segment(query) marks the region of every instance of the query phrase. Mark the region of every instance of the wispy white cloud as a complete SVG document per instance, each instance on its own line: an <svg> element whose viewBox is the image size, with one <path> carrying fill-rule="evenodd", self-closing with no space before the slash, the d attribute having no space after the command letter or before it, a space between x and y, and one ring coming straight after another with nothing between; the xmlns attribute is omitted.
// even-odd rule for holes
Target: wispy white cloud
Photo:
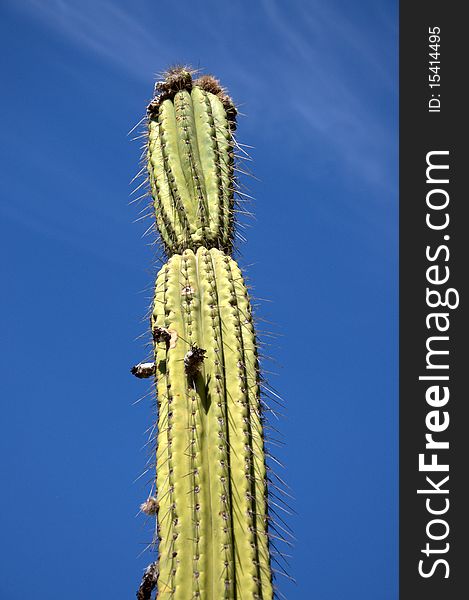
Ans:
<svg viewBox="0 0 469 600"><path fill-rule="evenodd" d="M24 0L19 4L14 2L14 7L39 20L45 25L65 36L84 49L93 53L123 69L132 75L148 82L148 75L154 67L156 57L163 63L168 60L167 49L145 26L144 14L138 12L136 4L132 4L132 10L126 10L111 0L96 0L91 2L87 0Z"/></svg>
<svg viewBox="0 0 469 600"><path fill-rule="evenodd" d="M276 0L263 0L253 19L247 17L248 4L243 2L228 4L207 0L202 4L195 2L193 10L198 16L189 21L189 5L176 3L170 10L172 19L166 26L158 21L160 10L157 2L125 3L107 0L23 0L18 6L80 46L146 83L154 73L155 65L166 65L182 57L189 47L194 59L210 58L229 75L230 83L242 96L241 100L266 97L272 91L272 81L280 92L282 105L292 111L295 121L287 124L278 123L278 108L275 103L250 101L248 111L255 123L262 117L268 122L276 122L283 135L291 135L291 130L306 128L340 161L366 182L378 189L392 185L395 146L394 115L382 113L378 98L393 98L397 108L396 74L393 70L393 57L389 55L396 37L394 15L385 13L383 9L370 16L348 14L335 3L324 0L284 4ZM260 50L255 54L250 38L254 39L259 26L263 33L256 40ZM388 112L394 104L388 101ZM383 44L381 36L387 36Z"/></svg>
<svg viewBox="0 0 469 600"><path fill-rule="evenodd" d="M377 93L393 95L397 107L397 89L393 88L394 78L388 67L390 61L380 56L380 49L373 47L372 41L339 11L324 2L312 2L302 6L301 15L296 14L293 22L288 11L275 0L262 0L265 12L273 27L288 49L277 64L287 100L300 117L324 143L330 145L355 172L377 187L395 185L391 176L395 132L392 128L393 115L380 115L379 107L373 106L368 96L370 80L374 79ZM357 70L362 71L357 75L350 73Z"/></svg>

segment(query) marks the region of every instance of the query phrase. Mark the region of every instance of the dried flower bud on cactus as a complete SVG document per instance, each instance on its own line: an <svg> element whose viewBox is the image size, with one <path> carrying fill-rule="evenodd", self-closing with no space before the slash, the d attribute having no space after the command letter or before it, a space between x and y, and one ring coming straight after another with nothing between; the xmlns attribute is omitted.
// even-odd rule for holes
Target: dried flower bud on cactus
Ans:
<svg viewBox="0 0 469 600"><path fill-rule="evenodd" d="M159 508L159 504L156 498L157 497L149 497L145 502L140 505L140 510L145 514L151 516L157 515Z"/></svg>
<svg viewBox="0 0 469 600"><path fill-rule="evenodd" d="M155 362L149 362L147 363L140 363L132 367L131 373L138 378L147 378L152 377L155 373Z"/></svg>

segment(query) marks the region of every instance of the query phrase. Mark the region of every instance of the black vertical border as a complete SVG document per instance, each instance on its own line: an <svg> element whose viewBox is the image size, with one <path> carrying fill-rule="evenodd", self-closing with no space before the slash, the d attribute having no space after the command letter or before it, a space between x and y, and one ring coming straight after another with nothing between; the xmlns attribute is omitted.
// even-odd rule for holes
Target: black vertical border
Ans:
<svg viewBox="0 0 469 600"><path fill-rule="evenodd" d="M469 596L469 419L468 415L469 397L469 329L467 325L467 280L469 276L469 195L466 182L469 176L468 117L469 98L465 97L469 69L468 65L469 23L463 19L463 2L400 2L400 312L400 583L399 588L400 600L454 600ZM447 332L449 355L439 358L449 363L449 371L431 371L439 375L447 374L450 397L448 404L439 410L449 412L450 424L446 431L434 435L435 439L449 441L449 449L438 451L438 463L449 463L449 473L419 473L418 455L425 452L426 415L433 408L427 404L425 393L430 381L419 381L419 376L430 373L426 369L427 338L436 332L426 327L426 316L433 311L426 303L426 287L437 288L426 280L427 267L438 263L443 270L446 264L450 271L449 283L438 288L452 287L458 290L461 304L455 309L436 308L449 313L450 326ZM448 209L450 223L445 231L433 231L426 226L426 196L431 187L426 181L426 154L436 150L449 150L449 184L434 187L444 187L451 197ZM441 87L431 90L429 86L429 28L440 27L440 65ZM449 510L441 516L449 525L448 537L439 541L429 539L426 530L429 522L439 515L430 515L425 507L429 496L432 508L443 508L449 499ZM448 494L418 495L417 489L432 488L426 481L427 474L437 484L448 474L450 480L439 489L448 489ZM443 261L446 252L442 250L438 260L429 263L425 254L427 245L434 251L440 245L447 245L450 252L449 261ZM423 570L429 573L438 558L448 560L449 578L444 564L437 565L432 576L425 578L419 574L419 561L424 559ZM429 113L428 102L432 93L440 94L441 112ZM423 552L427 542L435 549L444 549L449 544L448 552L426 556ZM446 526L435 524L429 530L436 535L443 535ZM432 451L427 451L427 461Z"/></svg>

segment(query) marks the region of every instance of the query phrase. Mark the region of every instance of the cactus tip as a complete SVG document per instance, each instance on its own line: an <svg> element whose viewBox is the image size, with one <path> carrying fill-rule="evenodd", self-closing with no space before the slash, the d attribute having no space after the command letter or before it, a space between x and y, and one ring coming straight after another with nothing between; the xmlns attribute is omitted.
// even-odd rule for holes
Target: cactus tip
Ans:
<svg viewBox="0 0 469 600"><path fill-rule="evenodd" d="M169 68L164 74L164 80L156 84L156 88L159 92L171 94L184 89L190 90L192 87L192 76L196 71L189 66L185 65L176 65Z"/></svg>
<svg viewBox="0 0 469 600"><path fill-rule="evenodd" d="M200 77L193 83L205 91L209 92L215 95L221 94L226 92L222 87L218 79L213 76L208 74L209 75L204 75Z"/></svg>
<svg viewBox="0 0 469 600"><path fill-rule="evenodd" d="M147 107L147 114L150 116L157 112L159 106L164 100L173 98L176 93L182 90L186 90L190 92L194 85L205 91L217 96L223 104L232 127L233 132L236 127L236 120L237 110L232 99L228 94L226 89L222 87L218 79L211 75L203 75L194 80L193 77L198 71L187 65L176 65L167 69L162 75L162 79L155 84L154 94L153 98Z"/></svg>
<svg viewBox="0 0 469 600"><path fill-rule="evenodd" d="M217 96L223 104L226 111L228 119L233 123L235 123L237 112L235 105L232 99L228 94L226 89L221 86L220 81L211 75L203 75L194 81L194 85L204 90Z"/></svg>
<svg viewBox="0 0 469 600"><path fill-rule="evenodd" d="M192 75L197 72L188 65L176 65L167 69L162 75L162 80L156 82L154 92L154 97L147 108L147 113L150 115L156 110L162 101L173 98L176 93L182 90L191 90L193 84Z"/></svg>

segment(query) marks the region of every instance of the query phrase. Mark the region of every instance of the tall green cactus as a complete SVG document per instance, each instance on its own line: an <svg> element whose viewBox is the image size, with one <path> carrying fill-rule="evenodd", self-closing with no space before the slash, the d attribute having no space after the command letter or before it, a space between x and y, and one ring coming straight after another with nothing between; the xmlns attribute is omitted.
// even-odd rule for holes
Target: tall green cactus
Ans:
<svg viewBox="0 0 469 600"><path fill-rule="evenodd" d="M249 298L239 267L229 254L233 244L233 153L236 110L231 100L213 77L205 76L193 82L190 69L179 67L168 71L163 82L156 86L157 94L148 107L148 169L158 228L169 259L157 275L151 322L155 353L155 364L138 365L133 371L138 376L154 375L157 383L158 426L156 461L156 496L141 506L147 514L157 514L158 561L147 569L138 594L140 599L149 598L153 587L157 587L157 598L220 600L271 599L273 595L268 532L267 484L260 396L258 354Z"/></svg>

